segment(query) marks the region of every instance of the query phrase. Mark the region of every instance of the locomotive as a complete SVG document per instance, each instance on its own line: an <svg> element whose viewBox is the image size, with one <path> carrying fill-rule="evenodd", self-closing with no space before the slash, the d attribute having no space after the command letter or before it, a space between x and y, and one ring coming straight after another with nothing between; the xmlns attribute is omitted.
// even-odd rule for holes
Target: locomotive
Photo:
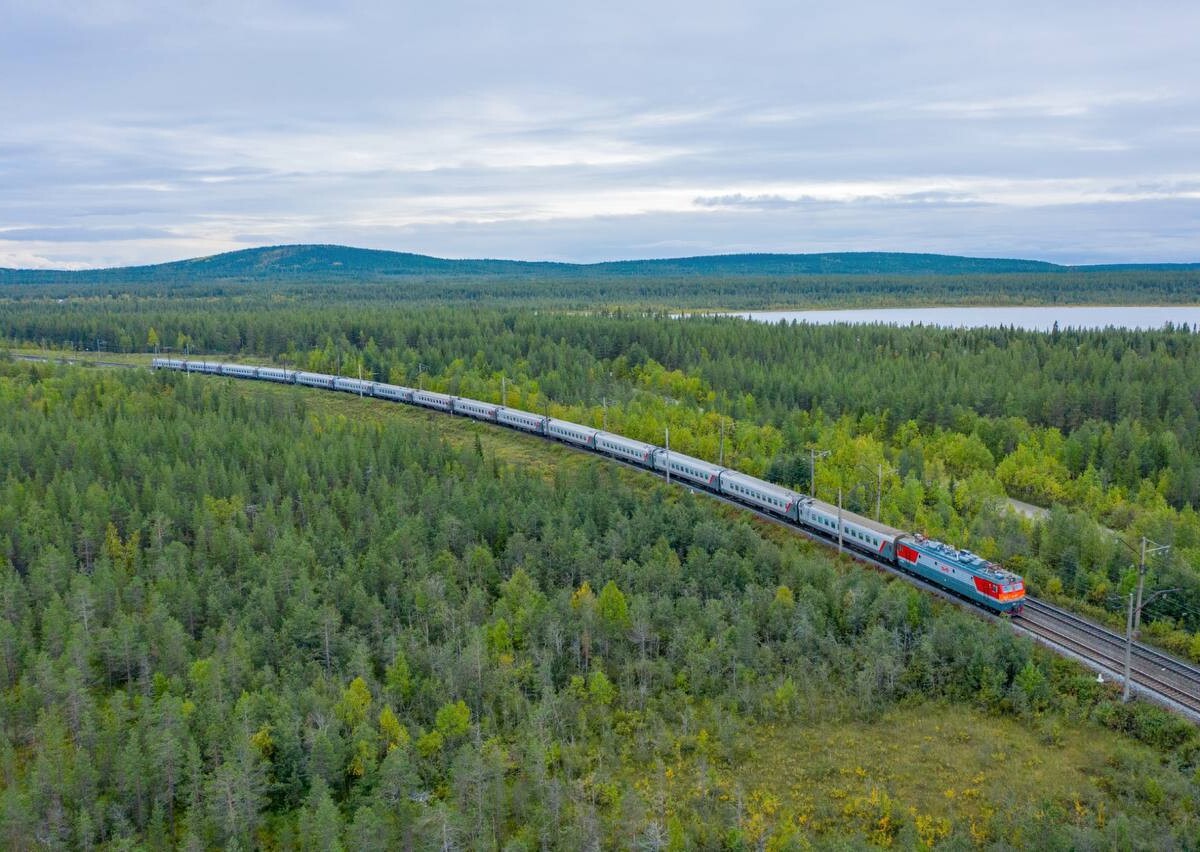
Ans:
<svg viewBox="0 0 1200 852"><path fill-rule="evenodd" d="M719 465L588 426L473 399L366 380L272 367L258 367L220 362L154 358L153 368L303 385L410 404L504 426L596 452L627 463L655 471L776 516L817 535L913 575L996 613L1014 615L1022 610L1026 590L1021 577L973 553L919 534L894 528L795 491Z"/></svg>

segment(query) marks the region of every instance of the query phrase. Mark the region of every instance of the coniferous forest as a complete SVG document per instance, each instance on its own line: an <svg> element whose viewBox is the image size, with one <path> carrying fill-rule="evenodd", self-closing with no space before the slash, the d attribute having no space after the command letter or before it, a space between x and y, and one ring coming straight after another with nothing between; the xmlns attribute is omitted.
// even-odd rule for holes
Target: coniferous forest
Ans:
<svg viewBox="0 0 1200 852"><path fill-rule="evenodd" d="M973 617L868 570L837 568L825 552L753 527L735 513L583 457L477 427L447 438L437 417L352 400L321 408L303 390L247 388L201 378L8 364L1 373L4 561L0 650L4 846L68 845L315 848L668 846L791 847L841 836L879 845L959 842L1174 845L1195 836L1194 729L1153 710L1119 706L1090 676ZM938 798L858 756L840 767L829 752L862 725L909 731L913 742L889 740L891 750L933 749ZM1020 776L1063 761L1072 771L1037 794L1022 790ZM824 766L809 789L801 784L811 761Z"/></svg>
<svg viewBox="0 0 1200 852"><path fill-rule="evenodd" d="M7 848L564 848L1056 847L1187 848L1196 844L1200 739L1192 725L1142 702L1122 705L1113 685L992 623L688 491L537 439L376 400L207 377L0 359L0 844ZM170 297L131 291L99 298L26 293L0 301L0 332L9 347L61 353L103 345L110 358L143 365L154 348L420 385L567 417L658 443L669 426L672 447L831 498L840 489L849 508L969 546L1025 575L1031 591L1114 623L1134 576L1122 541L1145 535L1173 546L1151 569L1150 588L1178 588L1147 611L1146 639L1200 659L1200 444L1200 339L1188 330L1029 333L1012 330L775 326L617 307L574 313L468 301L443 308L325 293L319 306L288 290ZM1045 509L1032 519L1012 510L1011 497ZM811 470L811 449L830 452Z"/></svg>

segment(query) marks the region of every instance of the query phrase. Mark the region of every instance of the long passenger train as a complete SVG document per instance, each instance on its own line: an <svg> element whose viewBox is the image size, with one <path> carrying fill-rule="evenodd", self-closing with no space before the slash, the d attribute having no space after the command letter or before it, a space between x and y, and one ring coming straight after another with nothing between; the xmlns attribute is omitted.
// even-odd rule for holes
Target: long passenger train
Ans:
<svg viewBox="0 0 1200 852"><path fill-rule="evenodd" d="M896 529L789 489L722 466L591 427L481 401L385 383L270 367L257 367L219 362L154 358L153 368L298 384L407 403L501 425L593 451L670 476L779 517L805 529L909 573L994 612L1012 614L1020 612L1026 595L1022 578L973 553L921 535Z"/></svg>

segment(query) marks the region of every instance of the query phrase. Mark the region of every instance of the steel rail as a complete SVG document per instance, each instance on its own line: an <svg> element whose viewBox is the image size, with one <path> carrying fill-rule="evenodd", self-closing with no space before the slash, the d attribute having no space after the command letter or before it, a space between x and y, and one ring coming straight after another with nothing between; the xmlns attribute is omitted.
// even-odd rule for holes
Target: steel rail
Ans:
<svg viewBox="0 0 1200 852"><path fill-rule="evenodd" d="M1072 624L1113 645L1124 648L1126 641L1124 636L1112 630L1073 613L1038 599L1026 598L1026 608ZM1200 692L1200 669L1150 646L1134 641L1133 646L1133 654L1163 669L1167 669L1195 684Z"/></svg>
<svg viewBox="0 0 1200 852"><path fill-rule="evenodd" d="M1071 628L1063 629L1061 622L1050 623L1025 619L1025 628L1053 645L1066 647L1077 657L1083 657L1090 660L1118 681L1123 667L1123 652L1107 653L1087 641L1088 632L1084 631L1072 633ZM1133 681L1143 687L1148 696L1167 700L1173 709L1183 709L1187 715L1194 717L1200 715L1200 699L1193 693L1139 666L1132 668Z"/></svg>

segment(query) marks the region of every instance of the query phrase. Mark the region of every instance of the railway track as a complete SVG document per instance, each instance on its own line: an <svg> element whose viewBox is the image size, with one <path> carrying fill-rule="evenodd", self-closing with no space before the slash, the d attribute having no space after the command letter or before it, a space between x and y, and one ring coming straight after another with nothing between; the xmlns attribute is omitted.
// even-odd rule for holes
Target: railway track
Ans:
<svg viewBox="0 0 1200 852"><path fill-rule="evenodd" d="M925 591L964 608L982 618L995 622L1009 622L1016 631L1024 633L1050 649L1107 676L1110 681L1120 682L1123 678L1125 641L1123 636L1067 611L1028 596L1022 614L1011 619L993 614L962 598L892 565L844 545L842 551L845 556L898 577ZM1200 669L1136 641L1131 652L1131 679L1136 686L1134 693L1177 712L1194 722L1200 722ZM837 539L802 527L772 514L711 491L684 483L677 484L751 514L762 520L783 527L812 541L834 549L838 546ZM605 458L631 470L647 474L646 468L615 458ZM563 442L555 442L578 452L588 451Z"/></svg>
<svg viewBox="0 0 1200 852"><path fill-rule="evenodd" d="M14 360L39 363L53 363L69 365L85 365L101 367L144 369L147 365L127 362L106 361L82 358L57 357L21 354L14 352L10 355Z"/></svg>
<svg viewBox="0 0 1200 852"><path fill-rule="evenodd" d="M1027 598L1023 612L1014 621L1014 627L1024 630L1049 645L1066 651L1115 680L1122 680L1124 669L1125 637L1060 608L1033 598ZM1136 691L1184 712L1194 720L1200 720L1200 669L1146 645L1134 641L1130 658L1131 680Z"/></svg>

